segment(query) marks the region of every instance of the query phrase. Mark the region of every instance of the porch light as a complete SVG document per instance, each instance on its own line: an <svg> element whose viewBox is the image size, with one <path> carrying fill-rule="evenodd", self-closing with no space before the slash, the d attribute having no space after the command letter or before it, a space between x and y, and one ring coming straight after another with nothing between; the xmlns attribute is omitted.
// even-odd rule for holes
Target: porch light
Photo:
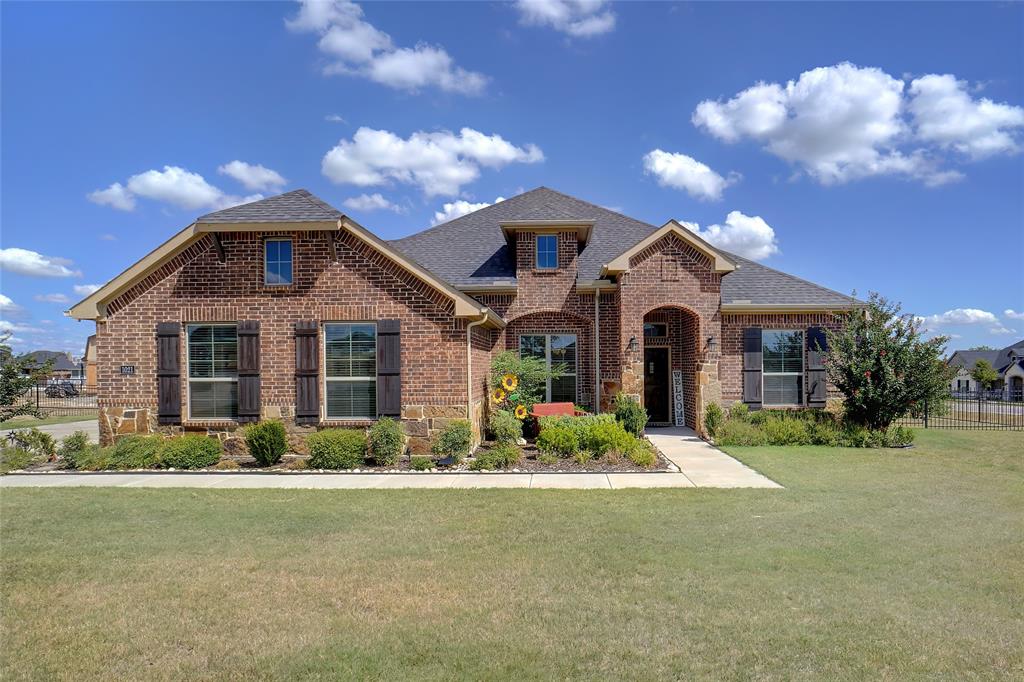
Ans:
<svg viewBox="0 0 1024 682"><path fill-rule="evenodd" d="M707 346L708 352L712 354L716 352L718 343L716 337L712 335L708 337L707 342Z"/></svg>
<svg viewBox="0 0 1024 682"><path fill-rule="evenodd" d="M639 349L639 343L637 337L633 336L630 340L627 347L629 351L634 352Z"/></svg>

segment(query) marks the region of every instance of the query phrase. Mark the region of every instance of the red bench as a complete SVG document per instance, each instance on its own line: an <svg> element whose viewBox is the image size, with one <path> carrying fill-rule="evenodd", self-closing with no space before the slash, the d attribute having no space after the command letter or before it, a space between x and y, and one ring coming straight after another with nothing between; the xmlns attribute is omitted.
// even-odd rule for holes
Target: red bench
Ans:
<svg viewBox="0 0 1024 682"><path fill-rule="evenodd" d="M559 403L538 403L534 405L529 415L535 418L546 416L581 416L587 414L585 411L577 410L572 402L561 402Z"/></svg>

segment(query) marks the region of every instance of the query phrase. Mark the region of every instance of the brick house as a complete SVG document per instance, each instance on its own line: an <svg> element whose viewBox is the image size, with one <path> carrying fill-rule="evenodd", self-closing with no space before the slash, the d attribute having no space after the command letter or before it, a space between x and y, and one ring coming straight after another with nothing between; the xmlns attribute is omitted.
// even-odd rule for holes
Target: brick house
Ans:
<svg viewBox="0 0 1024 682"><path fill-rule="evenodd" d="M700 430L705 405L743 400L753 406L822 407L828 394L816 346L840 313L860 305L855 299L714 248L674 220L657 227L542 187L404 238L386 242L304 189L204 215L68 312L74 318L96 321L95 354L102 441L133 432L197 430L223 434L259 418L279 418L295 433L330 426L364 426L383 415L400 417L411 437L424 437L454 418L470 418L479 432L487 405L486 377L492 356L508 348L562 366L565 372L546 387L546 398L606 411L620 390L642 399L654 423L683 423Z"/></svg>

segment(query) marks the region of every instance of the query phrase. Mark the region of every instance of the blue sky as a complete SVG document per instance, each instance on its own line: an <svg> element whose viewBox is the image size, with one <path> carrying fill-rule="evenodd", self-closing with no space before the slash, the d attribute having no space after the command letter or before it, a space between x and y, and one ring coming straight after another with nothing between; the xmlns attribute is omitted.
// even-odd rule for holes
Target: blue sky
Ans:
<svg viewBox="0 0 1024 682"><path fill-rule="evenodd" d="M877 290L927 319L929 328L957 335L953 348L983 343L1001 347L1024 336L1024 154L1024 4L626 3L539 1L528 3L327 3L2 3L0 313L19 350L44 347L80 352L93 324L64 319L62 313L92 285L104 283L202 213L254 196L305 186L387 239L407 235L464 209L543 184L659 225L671 218L687 221L713 242L842 292Z"/></svg>

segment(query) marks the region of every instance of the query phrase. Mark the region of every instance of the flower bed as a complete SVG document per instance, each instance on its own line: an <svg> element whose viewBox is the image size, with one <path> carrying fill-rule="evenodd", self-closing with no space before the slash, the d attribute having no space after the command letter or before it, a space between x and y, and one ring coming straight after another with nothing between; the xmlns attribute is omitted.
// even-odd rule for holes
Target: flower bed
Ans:
<svg viewBox="0 0 1024 682"><path fill-rule="evenodd" d="M870 430L860 426L844 423L838 415L824 410L768 410L750 411L744 403L735 403L727 414L715 405L705 413L705 428L718 446L746 446L777 445L781 446L810 445L837 447L868 447L883 448L908 447L913 443L914 432L905 426L892 426L887 429Z"/></svg>

